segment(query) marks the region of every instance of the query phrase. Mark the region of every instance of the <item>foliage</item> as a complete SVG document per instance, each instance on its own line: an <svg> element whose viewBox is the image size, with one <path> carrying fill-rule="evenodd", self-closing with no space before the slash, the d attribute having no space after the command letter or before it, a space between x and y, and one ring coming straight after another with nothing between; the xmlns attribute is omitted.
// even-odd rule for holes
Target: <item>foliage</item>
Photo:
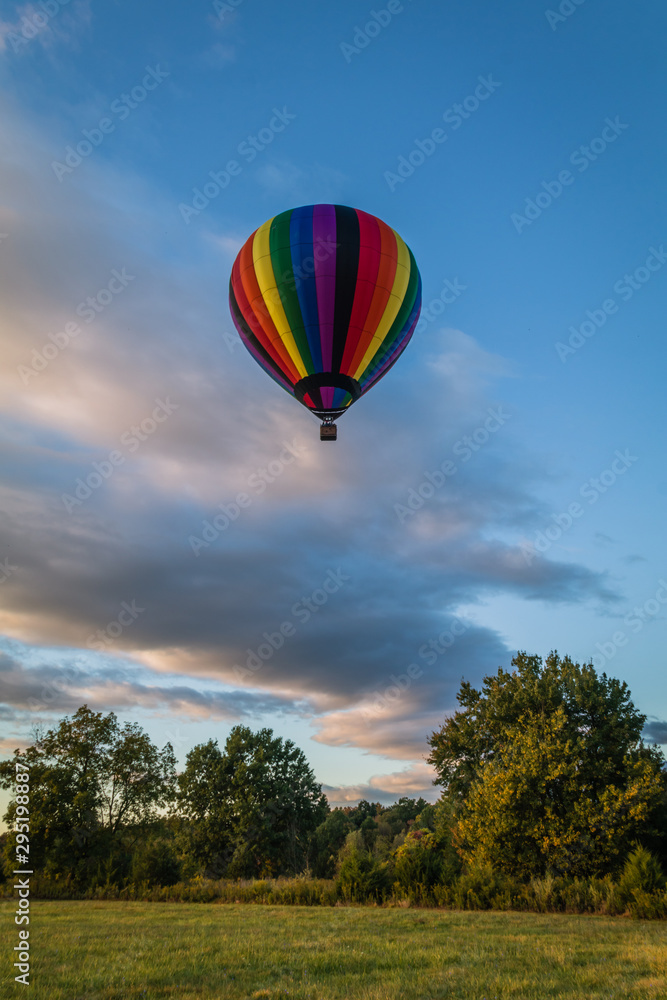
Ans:
<svg viewBox="0 0 667 1000"><path fill-rule="evenodd" d="M298 873L306 866L309 838L326 816L328 806L303 753L292 741L273 736L272 730L264 729L255 734L244 725L232 728L223 753L213 739L188 753L185 771L179 778L179 807L187 822L186 835L189 850L206 871L219 876L244 877Z"/></svg>
<svg viewBox="0 0 667 1000"><path fill-rule="evenodd" d="M550 654L543 665L541 657L519 652L511 663L516 669L511 672L498 668L497 674L484 677L482 691L476 691L469 682L462 682L457 699L463 710L455 713L427 740L432 749L429 760L439 774L437 781L457 797L466 793L477 778L482 764L493 759L504 742L508 727L518 725L521 718L533 717L544 721L562 707L566 724L565 736L581 737L586 756L584 763L586 776L597 786L613 783L625 772L627 756L660 766L664 759L657 749L643 746L641 735L646 718L634 708L627 685L604 674L598 676L591 664L580 666L567 656L561 659L555 651Z"/></svg>
<svg viewBox="0 0 667 1000"><path fill-rule="evenodd" d="M13 789L16 759L29 763L31 791L31 893L36 898L142 899L312 905L437 906L452 909L506 909L658 918L667 916L667 895L661 863L666 850L667 788L660 750L643 746L640 735L644 717L635 711L626 686L552 653L546 662L519 653L514 672L485 678L483 693L463 684L458 699L464 707L429 740L443 794L436 804L404 797L389 807L363 800L356 805L331 810L301 750L264 728L258 732L236 725L222 750L214 739L193 748L177 780L171 745L159 751L137 725L119 726L115 716L91 712L85 705L50 732L37 732L33 746L0 765L0 784ZM13 867L15 832L1 837L8 875ZM5 818L12 826L17 802L11 801ZM11 882L0 879L0 894L12 894Z"/></svg>
<svg viewBox="0 0 667 1000"><path fill-rule="evenodd" d="M635 834L646 824L659 791L655 773L647 761L628 759L623 786L592 787L585 774L585 748L580 737L568 736L564 710L561 706L548 720L522 717L518 725L507 727L505 739L492 758L481 766L478 779L473 783L453 834L461 855L495 863L501 870L526 878L547 873L577 875L613 870L626 852Z"/></svg>
<svg viewBox="0 0 667 1000"><path fill-rule="evenodd" d="M413 885L429 891L442 877L445 858L435 835L426 829L413 829L408 834L403 844L396 849L393 858L393 877L403 890L409 890Z"/></svg>
<svg viewBox="0 0 667 1000"><path fill-rule="evenodd" d="M31 877L31 896L35 899L54 899L141 900L154 902L241 903L269 905L322 906L354 905L401 907L414 905L452 910L506 910L569 914L628 915L637 919L667 919L667 891L656 889L651 891L636 885L630 896L609 876L588 879L550 876L524 883L484 862L474 862L450 882L434 883L430 889L419 883L409 883L405 889L396 881L390 864L379 861L354 845L354 850L346 850L337 880L316 879L308 877L253 880L210 880L199 877L173 884L151 884L147 878L138 878L121 886L113 882L92 884L85 888L69 877L39 875ZM9 883L0 889L0 898L13 899L13 886Z"/></svg>
<svg viewBox="0 0 667 1000"><path fill-rule="evenodd" d="M474 860L464 871L453 886L452 901L458 908L475 910L492 909L509 910L519 901L521 890L520 883L515 879L498 870L489 861Z"/></svg>
<svg viewBox="0 0 667 1000"><path fill-rule="evenodd" d="M592 665L581 666L552 652L543 666L540 658L521 653L512 661L517 670L484 678L483 693L464 682L457 697L464 710L455 713L428 741L432 749L430 757L458 820L453 827L454 840L462 858L492 861L504 871L526 878L548 874L588 875L614 871L634 838L656 834L656 817L664 798L665 776L661 769L664 759L658 748L645 746L640 735L646 718L634 709L626 684L596 674Z"/></svg>
<svg viewBox="0 0 667 1000"><path fill-rule="evenodd" d="M382 902L390 887L390 872L388 863L377 859L370 850L364 849L362 836L359 831L349 835L345 846L341 852L336 882L337 889L343 899L350 902L363 902L367 901Z"/></svg>
<svg viewBox="0 0 667 1000"><path fill-rule="evenodd" d="M314 832L311 841L311 869L316 878L332 878L335 873L338 853L344 844L351 827L351 819L340 809L333 809Z"/></svg>
<svg viewBox="0 0 667 1000"><path fill-rule="evenodd" d="M181 865L173 841L164 837L153 839L140 845L133 855L130 873L130 878L133 883L163 886L169 887L178 883L181 876Z"/></svg>
<svg viewBox="0 0 667 1000"><path fill-rule="evenodd" d="M627 907L632 915L640 918L663 917L667 916L667 897L665 893L666 877L661 865L654 855L639 844L627 858L618 885L619 902Z"/></svg>
<svg viewBox="0 0 667 1000"><path fill-rule="evenodd" d="M63 719L56 729L37 733L34 744L22 754L17 750L11 760L0 763L0 787L14 789L16 761L28 764L30 771L30 789L31 863L36 870L42 868L54 873L74 872L80 878L98 877L105 864L108 878L115 866L114 857L127 860L126 844L128 827L149 823L156 818L158 808L171 801L175 779L175 759L169 742L159 751L137 724L127 723L121 727L114 713L93 713L85 704L70 718ZM16 802L12 798L4 819L13 830L16 817ZM5 865L12 865L14 844L11 836L6 843Z"/></svg>

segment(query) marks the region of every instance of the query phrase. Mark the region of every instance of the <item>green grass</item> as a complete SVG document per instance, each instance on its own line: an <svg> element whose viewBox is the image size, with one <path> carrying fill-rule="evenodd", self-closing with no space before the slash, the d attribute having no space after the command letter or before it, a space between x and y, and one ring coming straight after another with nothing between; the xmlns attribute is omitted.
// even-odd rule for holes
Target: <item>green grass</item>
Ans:
<svg viewBox="0 0 667 1000"><path fill-rule="evenodd" d="M240 905L33 901L31 908L30 942L33 955L30 994L39 1000L120 1000L256 998L294 998L318 1000L433 1000L437 998L558 1000L659 1000L667 999L667 924L594 916L336 907L323 908ZM13 982L11 950L16 941L12 903L0 903L1 998L19 996L23 987Z"/></svg>

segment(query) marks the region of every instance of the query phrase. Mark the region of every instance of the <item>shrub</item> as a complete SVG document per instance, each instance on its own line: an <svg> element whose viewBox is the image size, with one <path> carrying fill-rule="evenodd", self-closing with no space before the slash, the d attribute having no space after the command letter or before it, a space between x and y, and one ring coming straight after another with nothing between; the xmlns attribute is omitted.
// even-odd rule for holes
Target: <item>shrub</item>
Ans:
<svg viewBox="0 0 667 1000"><path fill-rule="evenodd" d="M454 883L452 895L454 905L462 909L471 909L476 910L489 909L510 910L521 898L521 886L517 880L498 871L489 863L473 860Z"/></svg>
<svg viewBox="0 0 667 1000"><path fill-rule="evenodd" d="M622 896L629 898L636 889L648 893L664 890L666 881L664 873L660 864L653 854L641 846L637 846L627 859L619 883L619 889Z"/></svg>
<svg viewBox="0 0 667 1000"><path fill-rule="evenodd" d="M425 829L418 829L409 832L404 843L395 852L393 858L394 878L403 890L407 891L417 886L430 891L440 880L443 872L444 857L439 848L434 834Z"/></svg>
<svg viewBox="0 0 667 1000"><path fill-rule="evenodd" d="M642 846L637 846L627 859L618 884L618 893L619 903L627 908L633 917L650 919L667 916L667 896L665 892L666 879L661 865L652 853Z"/></svg>
<svg viewBox="0 0 667 1000"><path fill-rule="evenodd" d="M530 885L534 901L538 912L549 912L552 908L554 901L554 894L553 892L555 879L553 875L548 874L543 878L532 878Z"/></svg>
<svg viewBox="0 0 667 1000"><path fill-rule="evenodd" d="M370 851L361 851L354 846L343 852L336 881L337 888L344 900L355 902L383 901L389 889L389 865L385 862L380 862L374 858Z"/></svg>
<svg viewBox="0 0 667 1000"><path fill-rule="evenodd" d="M181 876L180 864L173 846L170 842L163 840L158 840L150 843L133 856L131 868L131 881L135 883L147 882L151 885L162 886L170 886L176 884Z"/></svg>

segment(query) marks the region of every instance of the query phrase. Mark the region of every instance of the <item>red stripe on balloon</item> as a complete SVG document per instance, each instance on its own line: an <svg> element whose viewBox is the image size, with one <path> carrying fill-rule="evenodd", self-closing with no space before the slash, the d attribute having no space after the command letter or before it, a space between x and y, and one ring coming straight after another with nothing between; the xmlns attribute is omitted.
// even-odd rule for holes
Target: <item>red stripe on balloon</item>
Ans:
<svg viewBox="0 0 667 1000"><path fill-rule="evenodd" d="M377 218L357 209L360 229L360 242L357 281L348 334L341 364L341 372L351 375L350 367L360 340L373 297L380 263L381 236Z"/></svg>

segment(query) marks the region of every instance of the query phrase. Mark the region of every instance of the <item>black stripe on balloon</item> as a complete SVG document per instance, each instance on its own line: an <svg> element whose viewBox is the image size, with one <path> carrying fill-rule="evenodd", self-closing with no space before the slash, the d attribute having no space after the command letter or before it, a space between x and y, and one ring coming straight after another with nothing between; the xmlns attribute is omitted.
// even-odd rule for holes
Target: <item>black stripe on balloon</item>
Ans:
<svg viewBox="0 0 667 1000"><path fill-rule="evenodd" d="M283 371L275 361L268 353L251 329L240 310L234 294L233 287L230 280L229 300L230 308L236 325L242 329L246 338L262 358L268 367L280 377L288 383L293 384L289 375Z"/></svg>
<svg viewBox="0 0 667 1000"><path fill-rule="evenodd" d="M343 389L351 395L353 402L357 400L361 394L361 389L359 383L349 376L341 373L314 373L303 378L295 384L294 391L296 399L303 403L306 393L314 400L319 396L319 408L324 410L320 391L321 387L333 387Z"/></svg>
<svg viewBox="0 0 667 1000"><path fill-rule="evenodd" d="M336 259L335 297L332 362L332 371L339 374L340 370L349 328L357 281L359 259L360 231L359 221L356 211L352 208L336 205L336 241L338 245Z"/></svg>

